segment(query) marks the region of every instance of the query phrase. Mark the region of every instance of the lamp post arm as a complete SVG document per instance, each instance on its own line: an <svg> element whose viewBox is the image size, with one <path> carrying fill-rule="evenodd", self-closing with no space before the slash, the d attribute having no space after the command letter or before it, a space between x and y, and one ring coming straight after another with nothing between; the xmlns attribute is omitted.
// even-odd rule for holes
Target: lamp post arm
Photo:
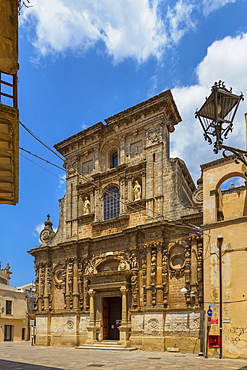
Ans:
<svg viewBox="0 0 247 370"><path fill-rule="evenodd" d="M231 155L233 154L234 156L235 163L239 164L241 161L247 168L247 151L228 146L222 144L220 147L223 151L222 153L225 158L227 158ZM247 178L247 169L244 174ZM226 154L226 152L230 152L232 154Z"/></svg>

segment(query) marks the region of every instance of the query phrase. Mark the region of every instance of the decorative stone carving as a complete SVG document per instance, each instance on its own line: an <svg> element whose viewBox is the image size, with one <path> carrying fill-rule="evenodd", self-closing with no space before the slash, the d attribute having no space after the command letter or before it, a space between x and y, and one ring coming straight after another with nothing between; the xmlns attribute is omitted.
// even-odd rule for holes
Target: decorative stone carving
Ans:
<svg viewBox="0 0 247 370"><path fill-rule="evenodd" d="M153 331L158 331L159 329L159 321L155 318L151 318L153 319L149 319L147 325L148 328Z"/></svg>
<svg viewBox="0 0 247 370"><path fill-rule="evenodd" d="M53 223L50 220L50 216L48 213L47 218L47 219L44 224L45 226L43 230L41 231L40 235L40 239L42 243L48 242L49 241L54 238L55 234L55 233L52 227Z"/></svg>
<svg viewBox="0 0 247 370"><path fill-rule="evenodd" d="M163 250L162 263L162 275L163 291L164 303L166 306L168 299L169 284L168 275L168 256L167 249L165 249Z"/></svg>
<svg viewBox="0 0 247 370"><path fill-rule="evenodd" d="M148 132L148 145L150 145L160 143L161 139L161 137L159 129L153 129Z"/></svg>
<svg viewBox="0 0 247 370"><path fill-rule="evenodd" d="M87 215L90 214L90 201L87 196L86 196L83 203L83 215Z"/></svg>
<svg viewBox="0 0 247 370"><path fill-rule="evenodd" d="M198 205L202 205L203 203L203 185L202 178L198 179L197 183L198 187L197 188L194 192L192 196L192 199L194 203Z"/></svg>
<svg viewBox="0 0 247 370"><path fill-rule="evenodd" d="M146 278L147 270L146 272L147 267L146 260L146 255L143 255L142 260L142 278L143 294L143 302L145 306L146 303Z"/></svg>
<svg viewBox="0 0 247 370"><path fill-rule="evenodd" d="M138 306L139 290L139 284L138 273L137 271L133 271L133 275L131 277L132 296L132 307L135 308Z"/></svg>
<svg viewBox="0 0 247 370"><path fill-rule="evenodd" d="M169 265L170 273L171 277L175 277L178 279L184 276L185 271L186 267L186 260L185 256L186 252L185 246L179 243L180 242L175 242L173 246L170 248L169 253Z"/></svg>
<svg viewBox="0 0 247 370"><path fill-rule="evenodd" d="M121 260L119 263L118 267L118 271L130 270L130 265L125 260Z"/></svg>
<svg viewBox="0 0 247 370"><path fill-rule="evenodd" d="M135 180L134 188L133 189L134 197L134 201L137 201L141 199L141 186L138 181L139 180Z"/></svg>
<svg viewBox="0 0 247 370"><path fill-rule="evenodd" d="M74 327L74 321L72 320L67 320L66 325L69 330L72 330Z"/></svg>
<svg viewBox="0 0 247 370"><path fill-rule="evenodd" d="M152 305L155 305L156 303L156 272L157 268L156 265L157 257L156 252L156 248L152 248L151 255L151 279L152 297Z"/></svg>

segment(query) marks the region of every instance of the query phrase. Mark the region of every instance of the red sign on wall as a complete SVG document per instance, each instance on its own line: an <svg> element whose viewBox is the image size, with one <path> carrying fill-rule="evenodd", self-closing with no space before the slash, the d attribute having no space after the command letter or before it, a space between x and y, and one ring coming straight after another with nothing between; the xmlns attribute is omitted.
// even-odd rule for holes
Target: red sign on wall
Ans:
<svg viewBox="0 0 247 370"><path fill-rule="evenodd" d="M209 335L208 338L208 346L211 348L219 348L220 346L220 335Z"/></svg>
<svg viewBox="0 0 247 370"><path fill-rule="evenodd" d="M218 324L218 319L211 319L211 324Z"/></svg>

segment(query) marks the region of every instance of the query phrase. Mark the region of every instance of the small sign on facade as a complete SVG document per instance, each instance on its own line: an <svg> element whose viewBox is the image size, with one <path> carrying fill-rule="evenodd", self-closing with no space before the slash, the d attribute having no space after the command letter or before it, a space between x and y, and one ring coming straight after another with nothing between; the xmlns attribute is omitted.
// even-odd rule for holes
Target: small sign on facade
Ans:
<svg viewBox="0 0 247 370"><path fill-rule="evenodd" d="M213 313L211 309L208 309L207 311L207 315L210 316L212 316L212 312Z"/></svg>
<svg viewBox="0 0 247 370"><path fill-rule="evenodd" d="M218 319L211 319L211 324L218 324Z"/></svg>
<svg viewBox="0 0 247 370"><path fill-rule="evenodd" d="M30 326L34 326L35 324L35 320L34 319L30 319Z"/></svg>

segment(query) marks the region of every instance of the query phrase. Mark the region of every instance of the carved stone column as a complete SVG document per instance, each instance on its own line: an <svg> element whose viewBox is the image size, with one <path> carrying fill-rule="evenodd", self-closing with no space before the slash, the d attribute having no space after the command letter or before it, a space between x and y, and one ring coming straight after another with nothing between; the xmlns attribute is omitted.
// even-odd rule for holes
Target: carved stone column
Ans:
<svg viewBox="0 0 247 370"><path fill-rule="evenodd" d="M95 215L95 219L96 221L100 221L101 219L101 209L100 192L98 186L96 189L95 187L94 196L94 205Z"/></svg>
<svg viewBox="0 0 247 370"><path fill-rule="evenodd" d="M94 326L95 322L95 314L94 301L94 297L96 293L93 289L91 289L89 290L90 300L90 326Z"/></svg>
<svg viewBox="0 0 247 370"><path fill-rule="evenodd" d="M124 200L125 194L125 179L126 178L122 177L120 179L120 193L121 199L119 200ZM120 202L120 214L126 213L126 207L125 202L121 201Z"/></svg>
<svg viewBox="0 0 247 370"><path fill-rule="evenodd" d="M120 340L121 344L125 346L126 348L129 344L129 333L130 329L127 322L127 295L128 289L124 286L123 285L120 289L120 290L122 294L122 322L120 328L119 326L120 336Z"/></svg>
<svg viewBox="0 0 247 370"><path fill-rule="evenodd" d="M197 273L198 283L199 295L198 300L199 298L199 304L202 305L203 301L203 248L202 239L200 239L198 240L197 249L198 254L197 259Z"/></svg>
<svg viewBox="0 0 247 370"><path fill-rule="evenodd" d="M72 294L73 276L73 264L71 260L68 260L67 263L67 270L66 287L66 291L65 295L66 301L66 307L67 309L71 308L71 298Z"/></svg>
<svg viewBox="0 0 247 370"><path fill-rule="evenodd" d="M152 304L152 295L151 278L151 246L149 245L144 247L146 247L146 259L147 269L146 286L146 300L147 306L151 306Z"/></svg>
<svg viewBox="0 0 247 370"><path fill-rule="evenodd" d="M157 262L157 258L156 243L154 243L152 244L151 257L151 279L152 297L152 305L155 306L156 304L156 280Z"/></svg>
<svg viewBox="0 0 247 370"><path fill-rule="evenodd" d="M168 252L167 247L163 249L162 267L162 274L163 292L163 299L164 305L167 305L168 300L169 284L168 264Z"/></svg>
<svg viewBox="0 0 247 370"><path fill-rule="evenodd" d="M97 329L95 325L95 312L94 301L94 297L96 293L93 289L91 289L89 290L90 300L90 320L89 325L87 328L88 333L87 334L87 338L86 342L87 344L91 344L95 342L93 341L96 341L96 331Z"/></svg>
<svg viewBox="0 0 247 370"><path fill-rule="evenodd" d="M192 238L191 239L191 286L195 287L196 286L198 285L197 272L197 239L198 238L194 237Z"/></svg>
<svg viewBox="0 0 247 370"><path fill-rule="evenodd" d="M37 307L38 311L41 311L42 309L42 302L43 298L42 293L42 266L40 263L37 267L36 288L37 286Z"/></svg>
<svg viewBox="0 0 247 370"><path fill-rule="evenodd" d="M100 168L99 161L99 145L97 145L97 147L95 149L96 151L94 155L94 163L95 161L94 166L96 172L99 172Z"/></svg>
<svg viewBox="0 0 247 370"><path fill-rule="evenodd" d="M146 197L146 172L144 171L141 172L142 178L142 199L145 199Z"/></svg>
<svg viewBox="0 0 247 370"><path fill-rule="evenodd" d="M78 266L77 262L78 262L75 258L74 263L74 268L73 285L73 307L74 309L78 309L79 307L79 299L78 282Z"/></svg>
<svg viewBox="0 0 247 370"><path fill-rule="evenodd" d="M122 294L122 324L126 324L127 322L127 295L128 289L124 286L120 288L120 290Z"/></svg>
<svg viewBox="0 0 247 370"><path fill-rule="evenodd" d="M44 291L44 308L45 310L49 310L51 307L50 297L51 279L51 268L49 264L46 264L45 269L45 274Z"/></svg>
<svg viewBox="0 0 247 370"><path fill-rule="evenodd" d="M128 185L128 199L129 201L133 201L133 197L132 184L132 177L130 176L127 177Z"/></svg>
<svg viewBox="0 0 247 370"><path fill-rule="evenodd" d="M163 293L162 274L162 247L163 247L162 243L158 243L157 246L157 266L156 285L156 304L160 306L163 306Z"/></svg>
<svg viewBox="0 0 247 370"><path fill-rule="evenodd" d="M123 135L121 135L120 140L120 147L119 160L119 164L123 164L125 161L125 136Z"/></svg>

